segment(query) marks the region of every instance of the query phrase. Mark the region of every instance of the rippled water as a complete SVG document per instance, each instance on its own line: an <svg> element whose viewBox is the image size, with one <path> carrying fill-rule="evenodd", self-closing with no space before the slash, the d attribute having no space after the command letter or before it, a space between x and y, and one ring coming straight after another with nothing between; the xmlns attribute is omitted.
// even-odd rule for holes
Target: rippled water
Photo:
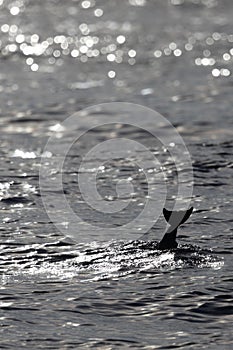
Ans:
<svg viewBox="0 0 233 350"><path fill-rule="evenodd" d="M233 6L231 0L184 0L60 1L0 0L0 130L1 134L0 153L0 236L1 242L0 349L172 349L233 349L232 316L232 181L233 122L232 113L233 36L232 27ZM112 101L132 102L147 106L160 112L174 125L183 137L192 157L195 183L192 204L195 210L188 222L179 231L178 250L161 252L156 249L156 243L162 236L165 224L162 216L147 235L130 241L117 240L117 236L105 242L99 242L94 233L87 228L85 220L104 227L107 231L108 225L116 227L138 214L147 194L146 178L136 165L142 154L136 157L110 161L104 165L98 179L100 193L105 199L111 201L115 199L115 185L118 177L130 179L134 186L133 205L123 216L112 214L110 218L88 211L78 188L77 171L81 157L95 145L111 137L127 137L143 143L158 157L163 165L168 189L167 207L172 207L177 188L176 171L164 148L145 133L128 126L122 127L111 125L93 130L71 148L64 165L63 181L66 195L73 210L81 213L84 221L77 229L80 240L79 244L65 236L52 224L43 207L39 186L39 169L42 154L50 163L52 155L43 151L49 136L56 135L63 142L70 139L74 131L61 129L61 122L73 113L91 105ZM56 191L47 192L56 199L60 198ZM156 186L156 174L152 173L152 183ZM89 236L89 243L83 242Z"/></svg>

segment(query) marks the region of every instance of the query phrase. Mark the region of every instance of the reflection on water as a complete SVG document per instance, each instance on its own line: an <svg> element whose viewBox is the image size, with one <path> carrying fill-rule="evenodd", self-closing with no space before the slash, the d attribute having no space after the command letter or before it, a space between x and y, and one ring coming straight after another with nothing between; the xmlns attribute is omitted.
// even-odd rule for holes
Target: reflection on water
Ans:
<svg viewBox="0 0 233 350"><path fill-rule="evenodd" d="M161 7L156 5L151 1L128 1L111 3L90 1L67 2L59 1L45 2L42 9L39 4L29 2L17 1L15 6L11 1L1 1L2 20L1 31L2 32L1 51L3 57L14 56L22 56L22 64L26 64L32 71L52 72L54 64L62 69L67 57L85 64L89 61L93 63L109 62L112 69L108 73L109 79L116 76L110 72L116 73L119 64L127 64L132 65L145 61L150 57L150 64L156 63L158 59L163 59L167 56L171 56L178 60L184 54L197 66L206 67L213 77L228 77L232 74L230 69L233 53L233 35L228 30L226 13L224 17L218 16L218 1L170 1ZM163 38L151 34L156 27L156 23L150 28L151 18L146 11L140 10L136 7L144 7L148 11L152 10L164 14L168 11L172 12L170 17L164 19L167 26ZM172 26L173 22L181 17L188 6L194 15L190 19L190 30L184 31L181 25ZM213 14L212 18L213 26L219 26L222 31L198 31L200 25L205 26L209 13ZM38 13L43 17L43 25L26 25L33 21ZM139 16L138 21L133 22L122 12L126 9L135 16ZM148 15L148 23L140 22L140 15ZM112 19L109 15L114 8L116 18ZM133 34L136 29L140 34L136 40ZM178 34L176 40L169 41L174 36L173 31ZM200 17L198 16L201 11L207 11ZM183 26L187 23L185 18L183 22ZM13 87L17 89L17 84Z"/></svg>
<svg viewBox="0 0 233 350"><path fill-rule="evenodd" d="M38 2L30 0L0 0L0 223L1 258L0 265L1 280L0 349L35 349L40 347L52 349L166 349L174 347L186 349L232 348L232 230L232 121L232 63L233 57L232 4L231 0L121 0L99 0L67 1L57 0ZM62 121L75 112L91 105L111 101L136 102L161 112L177 129L184 139L192 157L195 180L193 203L195 211L191 219L179 232L179 251L159 252L155 243L161 238L165 224L161 217L143 241L121 242L114 237L111 242L88 244L74 243L63 236L50 221L42 205L38 178L41 156L51 165L52 153L43 151L48 138L54 134L61 143L71 139L76 131L62 129ZM77 181L78 164L82 156L95 145L111 137L129 137L146 145L161 161L169 195L167 201L168 208L177 196L177 174L173 163L165 150L140 131L119 125L89 132L79 143L74 144L66 160L63 179L66 195L72 208L82 212L83 217L95 223L100 219L98 213L86 211ZM118 176L122 176L134 185L131 211L127 219L136 214L144 204L147 191L146 178L135 164L137 159L122 159L104 164L100 170L98 179L100 192L108 201L113 201L116 195L114 191ZM85 223L76 229L81 239L90 233ZM114 214L105 224L119 225L123 219ZM54 201L59 199L59 191L53 190ZM156 180L154 170L150 169L152 182Z"/></svg>
<svg viewBox="0 0 233 350"><path fill-rule="evenodd" d="M68 280L74 278L78 279L82 282L87 281L95 281L108 279L143 273L151 273L151 275L176 269L195 267L200 268L210 268L219 269L224 265L223 258L218 256L209 250L203 250L197 246L187 245L179 246L179 248L172 251L158 251L156 241L133 241L125 242L117 241L103 244L94 241L91 245L74 246L72 251L65 249L61 241L53 245L45 245L41 246L37 244L21 247L14 247L10 248L6 245L3 249L2 282L5 284L18 280L19 281L49 278L51 280L55 279ZM9 253L14 255L14 266L8 259Z"/></svg>

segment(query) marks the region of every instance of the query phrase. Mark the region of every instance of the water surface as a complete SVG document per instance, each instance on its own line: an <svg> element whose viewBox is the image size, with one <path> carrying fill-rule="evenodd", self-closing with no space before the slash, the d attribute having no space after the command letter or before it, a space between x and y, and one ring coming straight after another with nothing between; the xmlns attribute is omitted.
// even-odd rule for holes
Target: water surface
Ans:
<svg viewBox="0 0 233 350"><path fill-rule="evenodd" d="M202 349L231 349L233 341L232 332L232 167L233 135L232 102L232 67L233 45L232 20L233 10L232 1L179 0L163 1L142 0L82 1L14 1L0 1L1 54L0 59L0 161L0 200L1 278L0 349ZM112 160L106 164L99 178L99 189L108 201L114 199L115 182L118 177L131 178L135 188L133 205L125 215L112 215L111 219L87 210L78 187L77 174L81 155L113 133L117 137L128 137L145 144L163 162L168 190L167 206L171 208L177 188L176 172L164 149L146 134L130 127L119 128L111 125L93 131L73 146L66 160L63 177L66 195L72 208L83 215L84 223L77 228L81 241L74 242L63 234L52 224L43 207L39 186L39 169L42 154L50 160L51 155L42 153L48 137L56 133L64 143L72 137L72 129L64 132L59 129L61 122L73 113L91 105L113 101L122 101L138 103L159 111L174 125L183 137L193 160L195 187L192 201L195 211L187 223L179 230L180 253L156 251L154 242L160 239L166 225L161 216L144 240L123 242L114 237L111 241L99 242L86 227L85 220L100 225L120 225L138 214L147 194L145 178L135 163L137 159ZM82 243L87 234L91 243ZM59 198L59 193L53 191L54 199Z"/></svg>

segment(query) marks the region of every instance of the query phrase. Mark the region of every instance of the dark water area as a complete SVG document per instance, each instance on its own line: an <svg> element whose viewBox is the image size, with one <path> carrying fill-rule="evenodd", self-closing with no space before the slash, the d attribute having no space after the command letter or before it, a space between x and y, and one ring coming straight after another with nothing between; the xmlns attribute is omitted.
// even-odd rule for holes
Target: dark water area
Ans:
<svg viewBox="0 0 233 350"><path fill-rule="evenodd" d="M232 115L233 33L232 27L233 3L229 0L110 0L62 1L0 0L0 253L0 349L232 349L233 306L232 219L233 119ZM50 153L44 148L49 138L54 135L61 144L70 141L77 130L62 128L63 121L74 113L90 106L102 103L118 101L136 103L158 111L177 128L191 154L194 176L194 189L192 198L179 198L191 201L194 212L187 223L179 229L178 250L158 251L156 242L161 239L166 224L162 214L148 233L131 240L118 239L116 235L103 241L86 223L103 228L103 235L112 228L119 228L139 213L148 196L147 178L136 163L144 158L143 153L129 154L123 158L109 160L101 169L98 179L99 193L110 203L116 199L116 183L118 178L128 179L134 186L133 199L128 211L107 215L88 209L78 185L78 170L81 159L93 147L110 138L121 137L132 139L145 145L158 158L163 167L167 189L166 207L172 208L177 192L177 176L175 167L165 148L146 133L131 126L109 124L90 131L71 148L65 160L63 172L64 192L71 208L82 216L84 222L77 226L76 241L70 238L51 221L42 203L52 197L55 203L61 201L59 189L49 187L43 199L40 191L39 176L42 156L46 161L52 178L55 171ZM158 187L157 174L153 169L147 169L152 185ZM69 231L69 223L61 212L60 226ZM84 175L88 177L93 169L87 165ZM109 116L109 123L118 112L114 110Z"/></svg>

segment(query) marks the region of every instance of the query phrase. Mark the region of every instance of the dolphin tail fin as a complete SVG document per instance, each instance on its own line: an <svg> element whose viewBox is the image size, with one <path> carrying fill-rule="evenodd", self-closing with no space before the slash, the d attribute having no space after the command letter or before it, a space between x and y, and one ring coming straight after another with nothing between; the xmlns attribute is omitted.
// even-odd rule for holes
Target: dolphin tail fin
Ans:
<svg viewBox="0 0 233 350"><path fill-rule="evenodd" d="M186 211L170 211L164 208L163 210L163 214L167 222L174 228L176 228L186 222L192 213L193 211L193 207L192 207Z"/></svg>
<svg viewBox="0 0 233 350"><path fill-rule="evenodd" d="M170 211L164 208L163 211L164 216L166 220L170 225L170 226L167 231L164 235L162 239L159 243L158 245L158 249L165 250L173 249L177 248L176 236L177 234L177 228L185 222L187 221L187 220L190 216L193 210L193 207L192 207L186 211Z"/></svg>

